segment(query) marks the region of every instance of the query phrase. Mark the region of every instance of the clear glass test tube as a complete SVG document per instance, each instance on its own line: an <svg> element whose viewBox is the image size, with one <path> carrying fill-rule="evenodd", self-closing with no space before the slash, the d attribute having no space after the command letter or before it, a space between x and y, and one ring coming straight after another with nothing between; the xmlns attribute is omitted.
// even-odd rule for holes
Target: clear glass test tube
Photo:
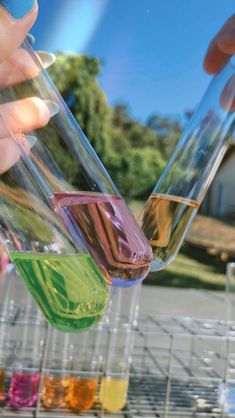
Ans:
<svg viewBox="0 0 235 418"><path fill-rule="evenodd" d="M7 364L7 359L9 355L10 349L11 349L9 339L9 333L8 326L9 328L9 323L5 314L4 307L3 308L1 312L0 323L0 406L4 406L6 399L6 386Z"/></svg>
<svg viewBox="0 0 235 418"><path fill-rule="evenodd" d="M208 188L212 181L227 149L229 144L229 139L234 128L235 92L235 65L231 59L220 72L214 76L207 90L186 126L185 130L153 191L140 214L139 222L153 250L154 260L151 267L152 271L160 270L173 261L177 254L190 225L195 216Z"/></svg>
<svg viewBox="0 0 235 418"><path fill-rule="evenodd" d="M104 314L108 300L109 292L107 284L103 276L85 247L82 241L77 241L75 246L68 232L49 204L45 196L38 187L31 172L37 172L29 156L30 142L35 142L35 138L19 134L15 135L9 131L4 119L0 117L0 128L5 140L10 141L11 149L19 154L18 161L6 171L0 174L0 233L1 241L7 250L11 261L47 320L55 327L64 331L73 332L89 328L98 322ZM37 173L36 177L41 178ZM27 159L27 167L25 163Z"/></svg>
<svg viewBox="0 0 235 418"><path fill-rule="evenodd" d="M25 305L25 309L22 309L22 315L18 315L19 321L16 317L15 324L11 322L8 327L8 332L11 339L12 348L9 353L9 356L7 360L8 366L8 373L11 373L10 385L7 397L7 406L15 409L27 407L33 407L37 404L40 374L39 371L42 352L42 344L44 336L44 327L41 321L41 315L38 310L34 317L32 301L28 292L27 297L24 301Z"/></svg>
<svg viewBox="0 0 235 418"><path fill-rule="evenodd" d="M62 409L69 408L69 402L73 388L73 383L70 374L71 365L70 352L70 334L66 333L61 333L54 329L50 329L49 343L47 348L46 367L44 371L43 388L42 387L41 402L46 409Z"/></svg>
<svg viewBox="0 0 235 418"><path fill-rule="evenodd" d="M109 282L116 286L124 287L133 285L143 280L148 273L152 257L152 251L143 233L119 193L116 187L76 121L36 56L26 40L18 51L18 55L26 55L28 62L28 66L24 67L21 60L15 62L15 70L19 76L15 86L4 89L0 92L2 103L13 130L24 131L22 127L23 123L20 109L24 109L25 114L30 111L32 116L36 111L40 116L48 107L52 108L56 114L52 117L39 129L32 129L31 134L39 140L31 150L31 158L44 178L47 188L43 188L46 196L70 233L74 232L74 242L76 243L75 235L82 239ZM70 183L70 174L68 169L64 170L64 157L77 163L77 177L72 186ZM63 157L55 144L62 144L64 149ZM11 109L9 103L15 101L15 110ZM13 123L10 117L11 110L15 116Z"/></svg>
<svg viewBox="0 0 235 418"><path fill-rule="evenodd" d="M73 389L69 400L70 408L75 412L90 410L95 405L100 372L101 343L103 339L103 329L98 326L79 335L80 339L73 335L73 346L74 348L72 356L72 369L73 373L72 380Z"/></svg>
<svg viewBox="0 0 235 418"><path fill-rule="evenodd" d="M0 307L1 307L0 312L0 406L4 405L7 398L7 381L9 357L11 357L11 353L14 348L12 345L13 341L12 341L10 333L11 325L14 324L16 319L19 315L19 307L18 302L19 302L16 298L16 294L18 290L18 286L15 286L19 281L17 277L17 283L15 279L15 274L11 274L1 278L0 285L1 302ZM21 286L25 289L24 295L28 293L22 282Z"/></svg>
<svg viewBox="0 0 235 418"><path fill-rule="evenodd" d="M103 327L107 327L109 335L108 346L103 362L104 366L104 374L101 380L99 395L99 399L104 410L114 414L124 408L127 398L129 383L129 378L132 360L132 354L134 347L134 338L137 325L139 309L139 301L141 284L133 288L125 289L112 289L109 305L109 309L106 313L106 323Z"/></svg>
<svg viewBox="0 0 235 418"><path fill-rule="evenodd" d="M226 306L226 320L229 322L234 322L233 329L235 332L235 263L233 262L228 262L226 266L226 284L225 288Z"/></svg>

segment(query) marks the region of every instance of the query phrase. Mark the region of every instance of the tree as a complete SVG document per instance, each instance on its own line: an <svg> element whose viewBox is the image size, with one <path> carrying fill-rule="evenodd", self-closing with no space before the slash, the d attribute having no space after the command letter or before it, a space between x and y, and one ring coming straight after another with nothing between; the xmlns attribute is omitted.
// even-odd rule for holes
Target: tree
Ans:
<svg viewBox="0 0 235 418"><path fill-rule="evenodd" d="M116 174L116 179L122 194L130 199L132 198L145 200L152 191L165 166L165 162L162 157L159 151L151 148L152 147L146 147L142 148L131 148L128 154L123 154L120 160L120 168Z"/></svg>
<svg viewBox="0 0 235 418"><path fill-rule="evenodd" d="M98 59L82 55L70 55L58 54L56 62L53 66L50 71L53 80L55 80L58 88L65 101L89 139L99 156L105 156L109 143L112 111L108 105L107 100L105 95L99 86L97 80L97 76L100 71L100 63Z"/></svg>
<svg viewBox="0 0 235 418"><path fill-rule="evenodd" d="M56 63L51 70L51 74L67 104L76 118L116 183L124 197L145 198L152 189L158 176L165 164L165 160L157 149L157 140L155 131L135 120L130 116L127 105L123 103L119 103L112 109L108 104L105 96L97 82L97 76L100 70L100 64L98 59L84 56L58 54ZM64 149L55 148L57 144L50 141L53 151L63 168L70 176L71 181L80 188L78 169L71 160L71 156L67 156ZM74 179L71 177L74 172Z"/></svg>
<svg viewBox="0 0 235 418"><path fill-rule="evenodd" d="M100 69L100 62L97 58L73 54L67 55L59 53L56 61L50 70L50 74L61 94L78 122L125 198L145 199L153 188L166 163L168 157L176 143L180 134L180 126L176 120L155 114L150 117L145 125L132 117L126 104L118 103L113 109L108 103L106 97L99 85L97 79ZM87 190L86 183L82 175L80 166L66 146L60 132L53 129L53 120L39 132L39 136L52 155L62 174L66 172L66 178L73 186L75 190ZM20 90L21 96L42 95L44 86L40 83L40 91L36 80L19 85L15 88ZM34 155L35 163L40 163L40 143L38 142ZM56 172L56 166L52 168L53 164L49 164L52 172ZM62 130L66 128L62 120ZM51 175L50 181L54 181ZM58 178L58 171L55 177Z"/></svg>
<svg viewBox="0 0 235 418"><path fill-rule="evenodd" d="M169 158L179 139L181 135L182 131L181 126L178 121L172 118L168 117L163 117L155 113L147 119L147 125L155 134L157 138L158 142L158 146L162 153L165 159L169 159Z"/></svg>

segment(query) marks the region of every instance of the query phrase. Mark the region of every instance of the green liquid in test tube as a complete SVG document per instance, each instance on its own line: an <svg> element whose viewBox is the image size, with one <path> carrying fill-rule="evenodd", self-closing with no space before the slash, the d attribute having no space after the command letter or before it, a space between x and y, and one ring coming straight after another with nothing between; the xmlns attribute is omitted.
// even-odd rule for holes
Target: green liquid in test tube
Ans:
<svg viewBox="0 0 235 418"><path fill-rule="evenodd" d="M8 135L12 142L12 147L18 147L21 156L18 162L6 172L0 175L0 235L3 243L7 249L13 264L49 323L60 330L67 332L81 331L95 325L102 317L105 311L109 294L108 286L99 269L82 243L77 241L75 246L68 232L49 204L45 196L35 184L35 179L32 175L33 165L23 146L28 137L11 133L1 117L0 123L4 124L4 128L8 130ZM26 167L25 156L30 163ZM43 186L43 180L40 185Z"/></svg>

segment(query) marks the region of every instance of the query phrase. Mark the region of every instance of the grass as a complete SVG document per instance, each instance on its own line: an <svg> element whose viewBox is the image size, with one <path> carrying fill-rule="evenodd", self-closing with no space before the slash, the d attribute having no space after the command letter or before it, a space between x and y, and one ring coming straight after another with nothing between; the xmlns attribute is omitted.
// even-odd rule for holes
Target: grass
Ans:
<svg viewBox="0 0 235 418"><path fill-rule="evenodd" d="M162 271L150 273L148 277L143 283L146 285L171 286L185 288L195 288L215 290L224 290L225 282L225 274L226 264L212 256L207 255L203 249L193 248L188 245L185 245L180 254L176 258L173 263L168 266Z"/></svg>

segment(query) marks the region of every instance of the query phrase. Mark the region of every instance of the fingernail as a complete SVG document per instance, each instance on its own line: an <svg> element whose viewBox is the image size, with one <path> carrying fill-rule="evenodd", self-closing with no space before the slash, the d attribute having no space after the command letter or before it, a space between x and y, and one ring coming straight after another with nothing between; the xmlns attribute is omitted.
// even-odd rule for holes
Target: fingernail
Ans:
<svg viewBox="0 0 235 418"><path fill-rule="evenodd" d="M35 41L35 37L30 33L29 32L26 36L26 40L30 43L31 46Z"/></svg>
<svg viewBox="0 0 235 418"><path fill-rule="evenodd" d="M59 109L59 105L55 102L50 100L46 100L44 101L47 106L48 109L51 117L52 117L58 113L60 108Z"/></svg>
<svg viewBox="0 0 235 418"><path fill-rule="evenodd" d="M24 135L27 141L28 145L30 149L36 144L37 140L38 139L34 136L28 135Z"/></svg>
<svg viewBox="0 0 235 418"><path fill-rule="evenodd" d="M38 55L40 59L44 69L48 68L50 66L55 62L56 58L56 56L52 53L47 52L43 51L37 51L37 55Z"/></svg>
<svg viewBox="0 0 235 418"><path fill-rule="evenodd" d="M0 0L0 6L2 6L13 18L17 19L17 20L22 18L30 12L34 6L35 0Z"/></svg>

